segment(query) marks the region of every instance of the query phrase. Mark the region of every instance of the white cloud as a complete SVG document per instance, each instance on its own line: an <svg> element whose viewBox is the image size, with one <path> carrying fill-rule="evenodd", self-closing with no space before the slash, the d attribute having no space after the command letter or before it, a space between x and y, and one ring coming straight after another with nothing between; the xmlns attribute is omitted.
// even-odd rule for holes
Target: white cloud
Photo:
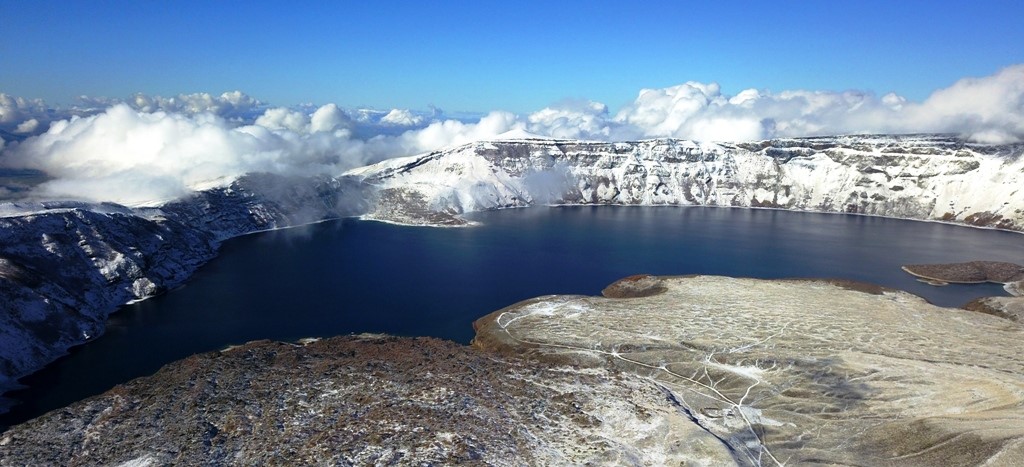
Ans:
<svg viewBox="0 0 1024 467"><path fill-rule="evenodd" d="M47 132L16 145L5 152L3 164L9 167L26 167L42 170L55 179L38 186L36 195L48 197L64 197L111 201L133 204L176 197L199 185L225 177L233 177L252 171L311 173L334 171L361 164L363 160L345 160L332 147L347 142L347 135L309 134L305 127L292 128L282 125L253 125L237 127L221 117L206 112L192 116L179 113L137 111L125 104L117 104L98 115L55 122ZM292 114L277 120L292 123Z"/></svg>
<svg viewBox="0 0 1024 467"><path fill-rule="evenodd" d="M310 123L310 118L303 113L282 107L268 109L253 122L256 125L273 130L289 130L294 132L301 133L308 131Z"/></svg>
<svg viewBox="0 0 1024 467"><path fill-rule="evenodd" d="M635 127L641 131L644 136L677 136L689 134L683 126L694 119L709 114L709 108L713 105L719 107L726 103L717 84L713 83L707 84L695 82L689 82L664 89L642 89L634 102L625 106L616 116L616 120Z"/></svg>
<svg viewBox="0 0 1024 467"><path fill-rule="evenodd" d="M557 138L599 140L607 140L613 137L615 123L610 121L608 117L608 109L606 105L591 101L579 101L567 100L553 106L548 107L529 115L527 119L531 132Z"/></svg>
<svg viewBox="0 0 1024 467"><path fill-rule="evenodd" d="M920 105L905 105L905 113L908 118L904 128L923 127L931 129L926 131L958 132L984 142L995 143L1020 142L1024 139L1024 64L1006 68L991 76L980 78L964 78L947 88L936 91Z"/></svg>
<svg viewBox="0 0 1024 467"><path fill-rule="evenodd" d="M890 92L882 97L882 104L892 109L897 111L901 110L903 106L906 102L905 98L894 93Z"/></svg>
<svg viewBox="0 0 1024 467"><path fill-rule="evenodd" d="M127 104L140 111L150 113L159 111L190 114L210 113L228 119L243 120L262 109L263 103L237 90L214 96L208 93L181 94L167 98L159 96L150 96L140 93L134 94ZM106 103L109 105L102 105L105 100L82 97L80 101L87 101L104 108L117 101Z"/></svg>
<svg viewBox="0 0 1024 467"><path fill-rule="evenodd" d="M52 179L38 187L32 195L136 203L179 196L192 188L257 170L293 174L336 173L367 163L510 134L613 141L658 137L671 137L717 141L859 133L955 132L981 142L1002 143L1024 141L1024 65L1015 65L983 78L966 78L936 92L922 102L912 102L891 92L880 98L870 93L796 90L776 92L748 88L730 97L715 83L690 82L666 88L641 90L636 99L612 115L604 104L584 100L564 101L525 116L495 110L473 121L442 119L440 110L428 113L397 109L386 112L363 109L348 113L335 105L266 108L260 102L240 92L180 95L170 98L135 95L131 101L97 109L50 110L44 103L0 94L0 129L28 134L42 133L19 142L0 141L0 166L34 168L46 172ZM105 100L81 101L90 105L101 105Z"/></svg>
<svg viewBox="0 0 1024 467"><path fill-rule="evenodd" d="M332 103L323 106L317 109L311 116L310 127L312 132L332 132L338 130L345 130L350 129L353 125L352 119L336 105Z"/></svg>
<svg viewBox="0 0 1024 467"><path fill-rule="evenodd" d="M633 127L643 137L674 137L703 140L736 140L860 133L909 133L928 132L957 133L977 141L999 143L1024 141L1024 65L1015 65L984 78L965 78L947 88L936 91L925 102L913 103L892 92L879 98L873 94L857 91L840 92L795 90L775 93L765 90L747 89L734 96L723 95L718 85L692 82L667 88L642 90L635 101L621 109L613 120Z"/></svg>
<svg viewBox="0 0 1024 467"><path fill-rule="evenodd" d="M861 121L874 113L882 105L869 94L856 92L786 91L776 94L766 90L747 89L734 96L724 95L716 83L689 82L684 84L662 89L644 89L634 102L624 107L615 117L616 121L632 127L643 137L675 137L688 139L725 141L752 140L783 136L803 136L871 131L870 125L864 126Z"/></svg>
<svg viewBox="0 0 1024 467"><path fill-rule="evenodd" d="M524 125L513 113L497 111L488 114L475 123L465 123L455 120L448 120L435 122L422 129L408 131L399 136L397 140L400 146L409 150L408 152L431 150L439 148L492 138L498 135L514 129L523 129Z"/></svg>
<svg viewBox="0 0 1024 467"><path fill-rule="evenodd" d="M393 109L382 117L379 122L383 124L402 126L416 126L422 124L424 120L423 116L415 115L410 111L406 109Z"/></svg>
<svg viewBox="0 0 1024 467"><path fill-rule="evenodd" d="M0 93L0 130L4 130L27 135L38 134L47 128L51 122L76 117L84 117L98 114L117 104L124 104L140 111L149 113L158 112L179 113L189 115L208 113L214 114L239 124L249 123L264 111L265 105L259 101L239 91L230 91L216 96L206 93L182 94L167 98L138 93L127 99L114 99L99 97L79 96L75 105L70 107L49 107L40 99L29 100Z"/></svg>
<svg viewBox="0 0 1024 467"><path fill-rule="evenodd" d="M40 126L40 122L35 118L31 118L24 121L17 125L14 132L22 134L35 132Z"/></svg>
<svg viewBox="0 0 1024 467"><path fill-rule="evenodd" d="M746 89L729 99L730 104L742 107L750 107L762 97L761 92L756 89Z"/></svg>
<svg viewBox="0 0 1024 467"><path fill-rule="evenodd" d="M714 117L708 118L696 119L688 124L685 129L692 139L708 141L746 141L762 139L765 132L762 122L754 118L731 117Z"/></svg>
<svg viewBox="0 0 1024 467"><path fill-rule="evenodd" d="M420 130L411 130L396 136L378 136L365 141L352 138L347 126L352 122L334 103L322 106L310 116L284 108L268 109L250 125L239 125L212 113L194 114L138 111L127 104L117 104L99 114L54 122L46 132L7 148L0 162L1 166L39 169L53 178L35 188L34 197L67 198L141 204L178 197L195 188L230 179L249 172L269 172L306 175L321 173L336 175L350 168L392 157L414 154L441 147L494 137L511 129L523 127L514 114L495 112L474 123L452 121L436 122Z"/></svg>
<svg viewBox="0 0 1024 467"><path fill-rule="evenodd" d="M389 112L376 109L359 108L352 111L355 120L360 123L378 123L382 117L388 114Z"/></svg>
<svg viewBox="0 0 1024 467"><path fill-rule="evenodd" d="M39 116L45 116L48 110L46 104L41 100L32 100L0 93L0 124L19 124L28 119Z"/></svg>

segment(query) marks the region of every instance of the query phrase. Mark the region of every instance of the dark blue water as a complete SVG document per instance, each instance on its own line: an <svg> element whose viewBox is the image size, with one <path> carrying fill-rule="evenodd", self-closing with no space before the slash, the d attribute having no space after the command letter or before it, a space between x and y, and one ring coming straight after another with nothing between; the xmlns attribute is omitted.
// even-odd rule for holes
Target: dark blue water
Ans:
<svg viewBox="0 0 1024 467"><path fill-rule="evenodd" d="M136 377L151 374L164 364L196 353L257 339L293 340L303 337L365 332L435 336L468 343L472 336L472 320L523 299L546 294L597 294L607 284L630 274L715 274L766 278L831 277L865 281L908 290L941 305L958 306L980 296L1005 294L996 284L931 287L900 271L901 264L991 259L1024 263L1024 236L1005 232L871 217L720 208L574 207L512 210L472 215L484 226L464 229L421 228L347 220L238 238L225 243L219 257L201 269L184 288L125 308L111 317L106 334L25 380L30 388L11 395L25 402L0 420L0 424L18 422L102 391Z"/></svg>

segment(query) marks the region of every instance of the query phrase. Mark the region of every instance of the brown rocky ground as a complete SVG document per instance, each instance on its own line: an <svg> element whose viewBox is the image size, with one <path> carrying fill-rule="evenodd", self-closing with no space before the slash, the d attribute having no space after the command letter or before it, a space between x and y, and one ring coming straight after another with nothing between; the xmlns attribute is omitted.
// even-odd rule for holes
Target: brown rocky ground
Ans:
<svg viewBox="0 0 1024 467"><path fill-rule="evenodd" d="M692 424L657 385L604 370L575 371L496 357L448 341L377 336L352 336L326 339L302 345L265 341L246 344L226 351L202 354L168 365L152 376L138 379L107 392L0 433L0 465L362 465L471 465L664 464L733 462L726 445Z"/></svg>
<svg viewBox="0 0 1024 467"><path fill-rule="evenodd" d="M968 310L990 314L1016 322L1024 324L1024 297L984 297L971 301L963 307Z"/></svg>

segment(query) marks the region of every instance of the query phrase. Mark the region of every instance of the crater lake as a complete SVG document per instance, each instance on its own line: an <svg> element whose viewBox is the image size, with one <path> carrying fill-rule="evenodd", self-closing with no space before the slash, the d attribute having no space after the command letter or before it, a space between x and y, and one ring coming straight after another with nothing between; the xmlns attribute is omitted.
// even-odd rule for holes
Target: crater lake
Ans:
<svg viewBox="0 0 1024 467"><path fill-rule="evenodd" d="M183 288L124 307L110 317L105 334L21 381L28 387L5 395L20 402L0 418L0 427L19 423L135 378L151 374L165 364L192 354L259 339L293 341L302 338L366 332L438 337L468 343L473 335L473 320L518 301L546 294L597 294L612 281L634 274L678 275L703 274L766 278L837 278L868 282L909 291L941 306L960 306L977 297L1006 294L998 284L929 286L899 269L903 264L957 262L975 260L1024 261L1024 235L942 224L863 216L748 209L689 207L582 207L542 207L475 213L465 216L481 224L470 228L411 227L347 219L239 237L223 243L219 256L201 268Z"/></svg>

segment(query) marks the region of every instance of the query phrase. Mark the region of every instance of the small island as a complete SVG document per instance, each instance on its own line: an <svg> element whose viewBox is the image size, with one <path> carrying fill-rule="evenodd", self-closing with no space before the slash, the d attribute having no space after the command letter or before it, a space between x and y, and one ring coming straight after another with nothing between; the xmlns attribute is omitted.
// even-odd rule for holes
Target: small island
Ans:
<svg viewBox="0 0 1024 467"><path fill-rule="evenodd" d="M902 269L928 285L943 286L953 283L969 284L991 282L1003 284L1003 289L1013 297L985 297L973 300L962 307L968 310L989 314L1017 322L1024 322L1024 266L1008 262L986 261L973 261L960 263L905 265Z"/></svg>
<svg viewBox="0 0 1024 467"><path fill-rule="evenodd" d="M961 283L966 284L992 282L1008 285L1017 282L1024 281L1024 266L1009 262L989 261L972 261L957 263L904 265L902 269L922 281L929 284L939 286L955 283ZM1013 293L1012 289L1006 288L1009 292Z"/></svg>

